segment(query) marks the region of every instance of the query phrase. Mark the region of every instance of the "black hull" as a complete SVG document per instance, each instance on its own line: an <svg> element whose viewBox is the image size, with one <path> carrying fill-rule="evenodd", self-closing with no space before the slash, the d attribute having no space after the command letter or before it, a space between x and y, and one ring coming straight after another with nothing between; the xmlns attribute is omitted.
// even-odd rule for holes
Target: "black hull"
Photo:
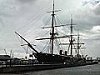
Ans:
<svg viewBox="0 0 100 75"><path fill-rule="evenodd" d="M35 59L36 57L40 64L41 63L57 63L55 64L59 63L63 63L67 61L70 61L72 59L68 56L62 55L53 54L41 53L34 53Z"/></svg>

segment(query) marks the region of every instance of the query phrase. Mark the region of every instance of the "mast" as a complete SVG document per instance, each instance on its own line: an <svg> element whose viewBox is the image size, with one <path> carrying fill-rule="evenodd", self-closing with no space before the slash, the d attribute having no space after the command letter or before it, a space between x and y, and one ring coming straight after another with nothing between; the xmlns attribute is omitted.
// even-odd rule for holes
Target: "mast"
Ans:
<svg viewBox="0 0 100 75"><path fill-rule="evenodd" d="M70 42L71 47L70 54L71 55L72 55L73 43L73 23L72 16L71 14L71 19L70 30L71 30L70 33L71 34L70 37L71 37Z"/></svg>
<svg viewBox="0 0 100 75"><path fill-rule="evenodd" d="M80 42L80 35L78 30L78 34L77 43L77 52L78 56L80 53L80 49L82 49L81 46L81 45L85 43ZM83 47L83 49L84 49L84 48Z"/></svg>
<svg viewBox="0 0 100 75"><path fill-rule="evenodd" d="M50 40L51 44L50 53L53 54L54 44L54 34L55 36L54 31L54 19L55 15L54 6L54 0L53 1L53 10L51 15L52 17L52 22L51 31L50 36L51 34L51 39Z"/></svg>
<svg viewBox="0 0 100 75"><path fill-rule="evenodd" d="M69 53L72 57L73 53L73 44L77 44L72 42L74 42L73 36L77 36L78 35L73 35L73 25L77 25L75 24L73 24L72 14L71 17L70 22L71 20L70 24L66 24L66 25L70 25L70 35L67 36L70 36L69 43L62 43L59 45L69 45L68 48L68 53L70 48L70 53Z"/></svg>
<svg viewBox="0 0 100 75"><path fill-rule="evenodd" d="M67 35L58 37L54 36L58 34L56 33L55 32L55 27L57 27L66 26L70 24L62 25L58 25L58 26L53 24L57 23L55 21L55 12L58 12L62 10L55 10L54 0L51 1L53 1L52 4L53 2L52 7L52 11L50 11L51 13L51 22L52 20L51 25L50 27L43 27L43 29L46 28L51 28L50 37L48 38L49 37L45 38L40 38L35 40L41 40L50 39L50 54L53 54L54 48L54 40L58 38L65 38L70 36Z"/></svg>
<svg viewBox="0 0 100 75"><path fill-rule="evenodd" d="M78 33L77 44L77 54L79 54L80 45L79 47L80 44L78 43L80 42L79 39L80 41L79 32Z"/></svg>

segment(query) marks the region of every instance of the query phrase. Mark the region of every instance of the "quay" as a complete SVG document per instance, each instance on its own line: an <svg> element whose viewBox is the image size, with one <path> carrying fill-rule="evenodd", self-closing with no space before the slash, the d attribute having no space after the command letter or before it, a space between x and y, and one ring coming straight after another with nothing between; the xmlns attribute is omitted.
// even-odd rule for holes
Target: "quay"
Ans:
<svg viewBox="0 0 100 75"><path fill-rule="evenodd" d="M82 66L91 65L98 64L98 62L91 62L93 63L88 62L90 63L78 64L40 64L26 65L15 65L3 67L0 68L0 72L1 74L4 73L22 73L32 71L32 72L35 71L48 70L54 69L63 68L73 67Z"/></svg>

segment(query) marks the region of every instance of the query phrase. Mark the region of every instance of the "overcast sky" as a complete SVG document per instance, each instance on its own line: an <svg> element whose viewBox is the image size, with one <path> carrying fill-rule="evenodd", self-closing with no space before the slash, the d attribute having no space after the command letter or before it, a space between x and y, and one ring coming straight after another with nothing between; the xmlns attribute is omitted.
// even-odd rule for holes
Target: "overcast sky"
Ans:
<svg viewBox="0 0 100 75"><path fill-rule="evenodd" d="M50 13L46 13L51 10L52 10L52 0L0 0L0 54L5 54L5 53L3 49L7 49L6 50L9 55L11 49L16 57L21 57L25 55L25 51L24 49L20 47L20 42L19 44L18 38L15 34L14 32L16 31L26 38L29 41L33 43L34 43L36 37L41 35L41 34L45 33L45 31L43 32L40 30L42 26L45 26L45 22L50 18ZM63 11L57 12L57 16L61 19L63 23L62 24L70 23L70 16L72 13L74 23L78 25L75 27L76 31L75 29L76 33L78 28L80 32L80 33L84 39L83 42L85 42L85 48L86 46L85 53L87 55L95 57L99 56L100 57L100 37L100 0L55 0L55 9L59 9ZM68 30L63 30L66 31Z"/></svg>

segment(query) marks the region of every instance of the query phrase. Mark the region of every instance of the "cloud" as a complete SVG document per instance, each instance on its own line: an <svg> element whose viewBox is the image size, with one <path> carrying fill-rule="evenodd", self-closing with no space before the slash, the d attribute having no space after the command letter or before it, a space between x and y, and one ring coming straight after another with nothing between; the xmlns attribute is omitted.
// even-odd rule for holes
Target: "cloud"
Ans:
<svg viewBox="0 0 100 75"><path fill-rule="evenodd" d="M98 4L99 2L100 4L100 0L83 0L83 5L85 5L89 4L93 5L93 6Z"/></svg>
<svg viewBox="0 0 100 75"><path fill-rule="evenodd" d="M94 33L100 33L100 26L93 26L93 27L90 31Z"/></svg>
<svg viewBox="0 0 100 75"><path fill-rule="evenodd" d="M30 3L38 0L16 0L22 3Z"/></svg>
<svg viewBox="0 0 100 75"><path fill-rule="evenodd" d="M100 3L98 4L94 7L94 10L93 10L96 15L100 15Z"/></svg>
<svg viewBox="0 0 100 75"><path fill-rule="evenodd" d="M35 43L33 40L35 39L35 37L40 35L40 38L42 34L46 32L39 29L43 26L47 19L46 17L50 17L51 16L50 14L52 13L46 13L46 12L51 10L52 8L52 1L50 0L0 0L0 18L2 21L4 25L2 27L2 23L0 23L0 46L1 48L14 49L15 53L16 54L24 52L20 50L24 50L20 47L20 44L18 40L17 42L14 32L17 31L24 37L29 41ZM88 5L88 4L84 6L81 5L82 0L74 0L76 1L70 0L55 0L55 9L60 9L63 11L56 13L57 17L62 20L62 24L70 23L70 19L71 13L73 16L73 22L78 25L75 26L75 32L76 34L78 27L80 30L80 32L84 34L84 36L88 37L90 39L95 38L92 36L100 36L95 34L99 33L99 28L100 20L99 22L100 17L96 15L97 14L99 14L99 5L97 2L94 6L92 10ZM59 30L64 33L65 30L67 35L68 27L61 27L63 28ZM85 41L88 43L87 46L90 46L91 49L91 44L88 42L92 42L90 41ZM93 45L95 45L98 43L94 42L93 41ZM61 31L62 29L64 31ZM69 11L70 9L70 13ZM95 12L96 14L94 14ZM93 49L95 49L94 47ZM92 37L89 37L90 36Z"/></svg>

